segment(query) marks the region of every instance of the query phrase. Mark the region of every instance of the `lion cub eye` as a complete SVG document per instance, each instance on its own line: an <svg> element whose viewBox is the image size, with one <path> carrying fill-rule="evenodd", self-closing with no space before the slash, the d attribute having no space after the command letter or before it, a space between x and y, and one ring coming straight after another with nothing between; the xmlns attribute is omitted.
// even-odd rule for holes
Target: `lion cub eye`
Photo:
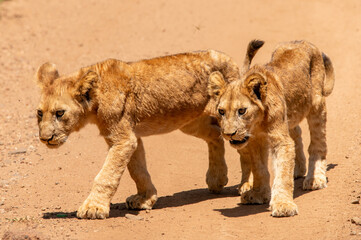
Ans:
<svg viewBox="0 0 361 240"><path fill-rule="evenodd" d="M226 112L222 109L218 109L218 112L222 117L225 113Z"/></svg>
<svg viewBox="0 0 361 240"><path fill-rule="evenodd" d="M63 116L65 111L63 110L58 110L60 111L56 111L56 117L59 118Z"/></svg>
<svg viewBox="0 0 361 240"><path fill-rule="evenodd" d="M43 115L43 112L41 110L37 110L37 114L39 118L40 116L40 119Z"/></svg>
<svg viewBox="0 0 361 240"><path fill-rule="evenodd" d="M247 108L241 108L239 109L238 110L238 114L240 115L244 115L246 112Z"/></svg>

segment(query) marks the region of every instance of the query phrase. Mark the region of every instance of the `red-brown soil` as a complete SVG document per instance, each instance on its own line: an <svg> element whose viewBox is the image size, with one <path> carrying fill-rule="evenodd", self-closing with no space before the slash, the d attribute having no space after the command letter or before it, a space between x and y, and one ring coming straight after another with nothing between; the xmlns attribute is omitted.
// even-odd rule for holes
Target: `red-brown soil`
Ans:
<svg viewBox="0 0 361 240"><path fill-rule="evenodd" d="M0 236L22 239L28 233L32 239L261 239L361 239L361 227L351 222L352 217L361 217L361 204L352 204L361 193L361 2L357 0L335 1L318 0L312 1L266 1L215 1L211 0L157 1L33 0L12 0L0 2ZM302 179L295 181L295 201L299 208L299 215L291 218L272 218L266 205L239 205L240 199L235 188L240 181L240 166L237 152L227 145L226 158L229 169L229 184L219 196L209 193L206 188L205 177L208 164L206 144L200 140L183 134L178 131L165 135L148 137L144 139L149 169L159 194L159 200L152 211L127 211L124 202L126 197L135 193L136 188L128 173L125 173L112 203L110 218L103 220L80 220L74 217L77 209L89 193L93 179L101 167L107 152L107 147L94 125L89 125L80 131L72 134L65 145L55 150L46 148L38 139L38 130L35 115L40 94L33 77L38 66L47 61L55 62L61 73L70 73L81 67L109 58L115 58L128 61L181 52L205 49L216 49L229 54L241 65L247 44L253 38L264 39L266 43L253 62L263 63L269 60L273 49L278 42L300 39L305 39L313 43L330 56L335 68L336 80L334 91L328 99L328 188L311 192L301 190ZM306 153L309 141L307 124L303 123L304 146Z"/></svg>

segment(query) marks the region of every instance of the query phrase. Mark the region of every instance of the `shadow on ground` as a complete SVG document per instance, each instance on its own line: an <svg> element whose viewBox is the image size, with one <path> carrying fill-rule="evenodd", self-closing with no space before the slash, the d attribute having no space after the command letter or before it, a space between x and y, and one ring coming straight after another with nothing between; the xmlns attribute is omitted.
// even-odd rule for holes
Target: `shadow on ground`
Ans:
<svg viewBox="0 0 361 240"><path fill-rule="evenodd" d="M111 204L109 216L109 218L112 218L125 217L125 215L129 213L133 215L136 215L140 212L136 210L128 210L125 205L125 203L120 203L118 204ZM61 219L59 218L70 219L77 218L77 215L76 217L77 212L75 211L71 212L47 212L43 214L43 219Z"/></svg>
<svg viewBox="0 0 361 240"><path fill-rule="evenodd" d="M176 193L172 195L160 197L152 209L160 209L174 207L178 207L186 205L194 204L200 202L218 198L234 197L238 197L238 192L237 187L238 185L228 187L224 188L220 194L214 194L210 192L207 188L189 190ZM114 203L116 204L111 204L109 218L124 217L128 213L136 215L140 212L136 210L127 210L125 203ZM43 214L43 219L76 218L76 211L70 212L60 212L47 212Z"/></svg>
<svg viewBox="0 0 361 240"><path fill-rule="evenodd" d="M70 219L68 218L76 218L76 211L72 212L49 212L43 213L43 217L41 218L46 219L53 219L66 218Z"/></svg>
<svg viewBox="0 0 361 240"><path fill-rule="evenodd" d="M258 205L247 205L237 204L239 205L233 208L218 209L214 209L215 211L219 211L223 216L230 217L242 217L256 214L269 211L269 209L268 211L269 206L268 204ZM294 198L297 198L301 196L310 192L311 191L307 191L303 190L303 185L304 177L296 179L295 178L294 187ZM327 167L327 171L333 170L334 168L338 166L338 164L328 164Z"/></svg>
<svg viewBox="0 0 361 240"><path fill-rule="evenodd" d="M160 209L172 207L178 207L186 205L194 204L196 203L213 199L233 197L238 197L239 195L237 189L238 185L233 185L235 186L225 187L220 194L216 194L209 192L209 190L205 188L185 191L179 192L168 196L160 197L154 207L154 209Z"/></svg>
<svg viewBox="0 0 361 240"><path fill-rule="evenodd" d="M152 209L160 209L183 206L197 203L213 199L233 197L239 197L238 191L237 189L238 185L227 187L219 194L214 194L205 188L189 190L176 193L172 195L160 197ZM233 208L217 209L213 210L218 211L223 215L227 217L241 217L260 213L268 211L268 204L258 205L247 205L237 204L239 205ZM136 215L140 212L136 210L127 210L125 203L115 203L110 206L110 218L124 217L128 213ZM76 211L72 212L48 212L43 214L43 219L68 218L76 218ZM309 192L302 189L304 177L295 180L294 187L294 198L297 198ZM327 164L327 171L334 169L338 164Z"/></svg>

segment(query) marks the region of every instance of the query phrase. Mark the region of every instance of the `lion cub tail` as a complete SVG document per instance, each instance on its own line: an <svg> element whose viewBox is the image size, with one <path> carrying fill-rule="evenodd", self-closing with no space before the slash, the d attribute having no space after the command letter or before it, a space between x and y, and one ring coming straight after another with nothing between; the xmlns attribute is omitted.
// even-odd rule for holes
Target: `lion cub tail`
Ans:
<svg viewBox="0 0 361 240"><path fill-rule="evenodd" d="M325 67L326 76L325 77L323 86L323 90L322 94L326 97L330 95L333 89L335 80L334 69L332 63L330 59L326 54L322 53L323 62Z"/></svg>
<svg viewBox="0 0 361 240"><path fill-rule="evenodd" d="M264 45L264 41L260 40L253 40L248 44L247 51L244 61L241 71L241 74L244 73L250 68L251 62L253 58L259 49Z"/></svg>

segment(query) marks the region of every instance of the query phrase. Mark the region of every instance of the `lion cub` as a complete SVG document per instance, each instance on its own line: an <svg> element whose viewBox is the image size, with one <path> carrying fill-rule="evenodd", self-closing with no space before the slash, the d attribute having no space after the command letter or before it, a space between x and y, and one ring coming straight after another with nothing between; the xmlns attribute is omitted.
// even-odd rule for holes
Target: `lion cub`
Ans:
<svg viewBox="0 0 361 240"><path fill-rule="evenodd" d="M222 130L222 134L241 155L242 179L240 187L241 202L247 204L259 204L266 203L270 200L270 208L273 216L292 216L298 213L297 207L293 200L294 177L301 177L306 173L305 158L302 148L301 131L299 125L302 119L307 118L311 136L311 142L308 150L310 155L308 172L302 188L312 190L325 188L327 183L326 174L326 108L325 97L331 94L334 84L334 75L332 63L328 57L313 45L305 41L296 41L282 44L275 50L269 63L261 66L257 65L244 72L239 80L229 83L224 80L222 72L211 73L209 89L210 95L217 101L218 116ZM271 194L270 185L270 177L267 165L269 150L272 157L275 174ZM250 171L254 175L253 188L250 180Z"/></svg>
<svg viewBox="0 0 361 240"><path fill-rule="evenodd" d="M58 146L66 141L69 134L83 126L89 118L95 119L101 133L105 138L109 146L109 151L103 167L95 179L91 192L76 214L80 218L105 218L109 216L110 202L117 188L123 172L127 167L137 187L137 194L127 198L126 203L128 208L141 209L151 209L157 199L157 192L152 182L146 166L144 150L141 137L150 135L167 133L179 129L185 133L201 138L208 143L209 153L209 167L206 179L209 190L213 192L220 192L227 183L227 168L224 158L224 146L218 123L210 114L214 112L215 104L211 100L207 90L209 77L212 72L219 70L228 82L239 78L239 68L232 59L226 55L216 51L211 50L191 53L180 54L133 62L123 62L118 60L110 59L91 66L82 68L74 74L60 76L54 64L46 63L39 68L37 74L38 83L41 88L41 98L37 113L40 140L49 146Z"/></svg>

